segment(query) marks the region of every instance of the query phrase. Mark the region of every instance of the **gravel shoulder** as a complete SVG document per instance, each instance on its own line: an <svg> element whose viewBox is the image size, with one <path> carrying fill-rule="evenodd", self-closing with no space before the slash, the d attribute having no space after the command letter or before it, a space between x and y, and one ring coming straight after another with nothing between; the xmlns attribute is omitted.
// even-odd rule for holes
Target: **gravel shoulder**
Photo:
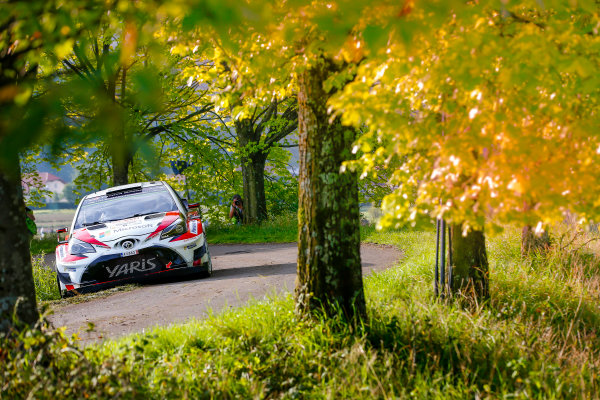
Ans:
<svg viewBox="0 0 600 400"><path fill-rule="evenodd" d="M139 332L149 328L183 322L191 318L201 319L211 311L218 312L229 307L241 306L251 299L261 299L270 294L293 291L296 275L297 243L271 244L209 245L214 269L212 277L204 279L182 279L144 285L131 291L120 292L101 298L76 304L55 305L50 320L55 326L67 326L67 333L77 332L83 343L98 341L108 338L116 338L127 334ZM363 275L388 268L401 258L402 253L396 247L362 244L361 251ZM90 322L96 327L91 333L87 331Z"/></svg>

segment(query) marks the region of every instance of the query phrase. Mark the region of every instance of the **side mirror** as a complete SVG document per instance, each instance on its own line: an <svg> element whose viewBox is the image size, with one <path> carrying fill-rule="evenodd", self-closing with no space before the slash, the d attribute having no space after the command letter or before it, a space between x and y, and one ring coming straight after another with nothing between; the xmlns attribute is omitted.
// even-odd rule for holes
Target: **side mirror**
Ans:
<svg viewBox="0 0 600 400"><path fill-rule="evenodd" d="M200 203L191 203L190 205L189 203L187 207L188 211L188 218L195 219L199 218L199 215Z"/></svg>
<svg viewBox="0 0 600 400"><path fill-rule="evenodd" d="M57 240L59 244L63 244L68 243L68 229L66 226L65 228L61 228L57 230L56 229L57 236ZM61 234L65 234L63 235L61 240Z"/></svg>

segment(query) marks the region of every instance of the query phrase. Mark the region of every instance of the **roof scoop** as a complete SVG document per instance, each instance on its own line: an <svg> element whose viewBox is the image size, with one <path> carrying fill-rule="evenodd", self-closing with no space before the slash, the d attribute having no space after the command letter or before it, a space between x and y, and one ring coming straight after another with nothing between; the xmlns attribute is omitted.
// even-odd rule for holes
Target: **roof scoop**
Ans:
<svg viewBox="0 0 600 400"><path fill-rule="evenodd" d="M163 217L166 214L163 212L161 213L156 213L150 214L144 217L145 220L147 220L159 218Z"/></svg>
<svg viewBox="0 0 600 400"><path fill-rule="evenodd" d="M95 224L88 226L85 223L84 225L87 229L88 231L95 230L99 229L106 228L106 225L103 223L97 223L99 224Z"/></svg>

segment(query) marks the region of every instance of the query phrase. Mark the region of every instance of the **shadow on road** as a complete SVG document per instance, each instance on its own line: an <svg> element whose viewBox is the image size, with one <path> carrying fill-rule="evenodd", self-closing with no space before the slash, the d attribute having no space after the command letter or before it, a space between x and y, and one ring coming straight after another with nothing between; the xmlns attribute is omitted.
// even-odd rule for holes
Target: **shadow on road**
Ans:
<svg viewBox="0 0 600 400"><path fill-rule="evenodd" d="M218 280L239 277L265 276L282 275L294 275L296 272L296 263L287 263L283 264L262 265L243 267L238 267L214 270L211 280Z"/></svg>

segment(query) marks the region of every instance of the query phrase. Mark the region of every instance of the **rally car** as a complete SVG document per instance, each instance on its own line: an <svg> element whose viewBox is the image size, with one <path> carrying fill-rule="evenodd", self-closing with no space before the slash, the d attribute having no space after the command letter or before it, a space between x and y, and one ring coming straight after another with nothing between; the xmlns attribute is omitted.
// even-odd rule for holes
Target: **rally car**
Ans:
<svg viewBox="0 0 600 400"><path fill-rule="evenodd" d="M209 277L212 272L212 265L201 220L197 215L198 204L187 204L166 182L156 181L119 186L89 194L82 199L76 211L70 230L66 228L56 231L67 236L56 246L56 261L57 283L62 296L107 284L170 273L197 273Z"/></svg>

